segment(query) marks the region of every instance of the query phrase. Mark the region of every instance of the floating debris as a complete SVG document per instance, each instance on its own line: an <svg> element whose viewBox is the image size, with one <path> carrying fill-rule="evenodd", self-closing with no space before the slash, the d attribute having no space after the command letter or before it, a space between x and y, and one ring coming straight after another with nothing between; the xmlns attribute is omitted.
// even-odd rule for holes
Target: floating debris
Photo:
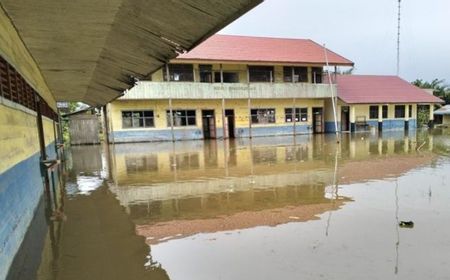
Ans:
<svg viewBox="0 0 450 280"><path fill-rule="evenodd" d="M414 222L412 221L400 221L399 224L400 227L403 228L413 228L414 226Z"/></svg>

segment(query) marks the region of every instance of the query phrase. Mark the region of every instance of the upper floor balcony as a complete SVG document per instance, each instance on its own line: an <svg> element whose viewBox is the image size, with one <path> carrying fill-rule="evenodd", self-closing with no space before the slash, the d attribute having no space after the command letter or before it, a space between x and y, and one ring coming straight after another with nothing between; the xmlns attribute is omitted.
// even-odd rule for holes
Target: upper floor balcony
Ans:
<svg viewBox="0 0 450 280"><path fill-rule="evenodd" d="M332 95L331 90L336 94L336 85L323 84L305 83L267 83L263 82L241 83L210 83L188 82L163 82L141 81L134 87L126 92L120 99L125 100L152 99L246 99L250 98L255 99L288 99L296 98L300 99L305 98L331 98Z"/></svg>

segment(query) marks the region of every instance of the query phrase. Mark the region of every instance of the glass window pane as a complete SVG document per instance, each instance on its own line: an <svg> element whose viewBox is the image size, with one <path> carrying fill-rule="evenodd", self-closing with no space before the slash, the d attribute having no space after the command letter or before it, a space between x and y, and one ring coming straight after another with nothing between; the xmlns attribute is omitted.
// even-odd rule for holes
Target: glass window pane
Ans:
<svg viewBox="0 0 450 280"><path fill-rule="evenodd" d="M196 120L195 117L188 117L188 125L195 125L196 124Z"/></svg>
<svg viewBox="0 0 450 280"><path fill-rule="evenodd" d="M182 117L181 119L180 117L180 122L181 120L180 125L183 126L187 126L187 121L186 117Z"/></svg>
<svg viewBox="0 0 450 280"><path fill-rule="evenodd" d="M127 111L123 111L122 114L123 119L125 117L131 117L132 113L133 112Z"/></svg>
<svg viewBox="0 0 450 280"><path fill-rule="evenodd" d="M145 121L145 127L152 127L154 126L154 122L153 118L146 118L144 119Z"/></svg>
<svg viewBox="0 0 450 280"><path fill-rule="evenodd" d="M136 118L143 117L143 112L139 111L133 111L132 114L133 117Z"/></svg>
<svg viewBox="0 0 450 280"><path fill-rule="evenodd" d="M133 127L143 127L143 119L141 118L133 118L132 123Z"/></svg>
<svg viewBox="0 0 450 280"><path fill-rule="evenodd" d="M187 116L195 116L195 110L188 110L187 112Z"/></svg>
<svg viewBox="0 0 450 280"><path fill-rule="evenodd" d="M132 123L131 118L125 117L127 118L122 118L122 127L124 128L128 128L132 127Z"/></svg>
<svg viewBox="0 0 450 280"><path fill-rule="evenodd" d="M145 111L143 112L145 117L153 117L153 111Z"/></svg>

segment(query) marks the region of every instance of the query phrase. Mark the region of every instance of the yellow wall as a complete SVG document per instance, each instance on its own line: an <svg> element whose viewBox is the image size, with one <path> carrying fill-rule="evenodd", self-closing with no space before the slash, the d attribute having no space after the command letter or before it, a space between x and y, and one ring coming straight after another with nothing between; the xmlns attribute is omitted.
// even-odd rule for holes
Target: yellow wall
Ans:
<svg viewBox="0 0 450 280"><path fill-rule="evenodd" d="M37 65L20 38L11 22L0 5L0 55L12 65L37 92L41 95L51 108L53 108L56 112L56 105L55 100L48 87Z"/></svg>
<svg viewBox="0 0 450 280"><path fill-rule="evenodd" d="M359 117L365 117L367 121L376 119L370 119L369 108L371 106L382 106L386 104L366 104L350 105L346 104L340 100L338 100L337 109L337 118L339 122L341 119L340 115L342 106L350 106L350 121L353 122ZM406 105L405 111L405 115L406 115L405 119L410 119L408 114L409 110L409 105L412 105L412 112L411 119L416 119L417 111L417 104L388 104L388 119L395 119L395 105ZM325 121L329 122L334 121L332 105L331 100L325 100ZM379 112L379 119L382 119L381 109Z"/></svg>
<svg viewBox="0 0 450 280"><path fill-rule="evenodd" d="M35 114L25 112L17 109L11 108L0 103L0 174L9 168L22 161L39 152L39 142L37 126ZM54 141L53 122L44 117L43 123L44 127L45 139L47 145Z"/></svg>
<svg viewBox="0 0 450 280"><path fill-rule="evenodd" d="M449 125L450 123L450 115L444 115L443 118L443 124Z"/></svg>
<svg viewBox="0 0 450 280"><path fill-rule="evenodd" d="M153 110L155 118L155 128L138 128L147 130L168 128L167 123L166 112L169 108L169 104L168 100L117 100L108 105L109 115L111 123L111 129L115 131L122 130L122 122L121 111L126 110ZM216 127L222 127L222 108L220 100L173 100L172 105L173 109L196 109L197 127L201 127L202 123L201 116L201 110L214 110L216 119ZM285 115L284 108L293 108L293 100L287 99L278 99L274 100L259 99L257 100L251 100L251 108L275 108L276 123L271 125L280 125L293 124L285 122ZM225 100L225 109L234 109L236 127L247 127L249 124L249 113L247 99L241 99L237 100ZM302 99L295 102L296 108L308 108L308 122L298 122L299 125L312 125L312 107L324 107L324 101L319 99ZM265 126L263 125L253 124L253 126ZM133 130L133 128L124 130Z"/></svg>

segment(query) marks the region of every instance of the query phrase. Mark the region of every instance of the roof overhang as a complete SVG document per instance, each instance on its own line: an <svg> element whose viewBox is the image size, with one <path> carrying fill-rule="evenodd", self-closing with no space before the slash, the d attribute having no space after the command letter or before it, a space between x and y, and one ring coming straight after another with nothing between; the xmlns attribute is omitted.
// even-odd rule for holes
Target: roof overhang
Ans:
<svg viewBox="0 0 450 280"><path fill-rule="evenodd" d="M175 58L170 61L176 63L196 63L200 62L209 63L237 64L260 65L272 65L295 66L315 66L322 67L327 65L325 61L320 62L306 61L305 62L299 61L252 61L248 60L244 61L240 60L233 60L207 59L197 58L199 59L192 58L186 59L188 58ZM353 67L355 63L350 62L348 63L329 63L329 66L344 66Z"/></svg>
<svg viewBox="0 0 450 280"><path fill-rule="evenodd" d="M0 4L10 18L19 35L39 67L52 93L57 101L81 101L94 106L102 105L122 95L123 91L133 86L136 79L142 79L158 69L167 61L176 57L178 53L189 50L264 0L238 0L216 1L190 0L103 0L99 1L87 0L70 1L66 0L55 1L51 0L2 0Z"/></svg>

